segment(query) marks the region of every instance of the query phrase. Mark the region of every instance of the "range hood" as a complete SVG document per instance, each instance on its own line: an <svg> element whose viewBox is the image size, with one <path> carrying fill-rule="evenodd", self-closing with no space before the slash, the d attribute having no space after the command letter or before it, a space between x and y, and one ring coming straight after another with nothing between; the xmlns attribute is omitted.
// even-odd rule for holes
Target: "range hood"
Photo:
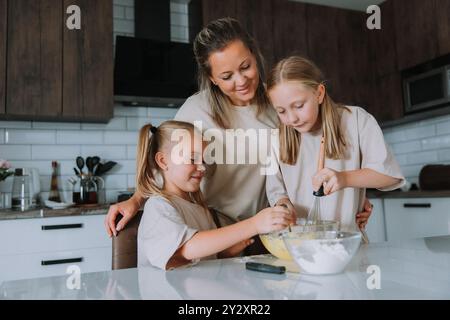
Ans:
<svg viewBox="0 0 450 320"><path fill-rule="evenodd" d="M135 37L116 36L116 45L114 79L114 93L115 101L128 105L135 106L140 105L144 106L177 107L184 103L186 99L197 91L197 68L193 52L192 43L193 38L201 26L201 6L199 1L187 1L188 8L190 43L171 42L170 33L170 0L135 0Z"/></svg>
<svg viewBox="0 0 450 320"><path fill-rule="evenodd" d="M172 42L165 42L148 39L118 36L116 40L116 48L114 78L114 97L116 102L121 102L125 105L138 106L136 105L169 107L179 107L191 95L197 91L196 65L192 49L192 44Z"/></svg>

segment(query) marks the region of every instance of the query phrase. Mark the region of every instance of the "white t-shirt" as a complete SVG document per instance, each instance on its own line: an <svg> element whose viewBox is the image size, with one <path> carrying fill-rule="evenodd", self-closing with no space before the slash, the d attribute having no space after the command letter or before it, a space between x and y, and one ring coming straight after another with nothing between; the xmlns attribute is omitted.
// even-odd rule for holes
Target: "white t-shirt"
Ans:
<svg viewBox="0 0 450 320"><path fill-rule="evenodd" d="M168 262L175 252L179 248L194 236L195 232L217 229L211 215L206 209L199 205L176 196L172 196L170 201L159 195L157 196L152 196L146 201L143 214L138 229L138 266L141 267L152 265L165 270ZM203 259L215 259L217 255L212 255Z"/></svg>
<svg viewBox="0 0 450 320"><path fill-rule="evenodd" d="M338 171L346 171L367 168L389 176L401 179L400 183L380 191L388 191L401 187L404 183L404 178L397 163L384 139L382 131L373 116L360 107L348 107L352 112L342 111L341 126L347 145L345 159L334 160L325 158L325 167ZM300 152L295 165L289 165L279 161L279 150L277 145L273 145L273 155L279 163L279 171L275 175L267 176L267 193L270 204L274 205L281 197L288 197L296 208L297 214L301 217L306 217L314 201L312 179L316 172L322 134L321 130L315 133L301 133ZM356 231L355 215L362 210L365 197L365 188L346 188L328 196L320 197L321 218L325 220L335 220L340 222L342 230Z"/></svg>
<svg viewBox="0 0 450 320"><path fill-rule="evenodd" d="M261 168L266 166L260 163L260 159L255 153L260 149L255 149L261 138L257 142L251 134L247 146L239 145L235 148L226 137L226 131L218 126L211 117L212 112L205 93L201 92L189 97L175 116L175 120L190 122L201 121L201 130L214 129L222 137L216 140L220 148L224 150L224 161L232 158L226 156L235 149L235 160L238 154L245 156L243 164L227 164L218 164L212 177L205 176L202 182L201 189L209 206L214 208L233 220L238 221L252 216L269 205L265 191L265 184L266 176L261 173ZM258 120L256 115L257 107L252 105L249 106L234 106L230 111L232 118L231 125L233 129L241 129L245 130L252 129L265 131L270 136L272 128L276 128L277 124L276 114L271 109L265 114L260 115ZM257 156L257 162L250 160ZM266 156L270 154L270 149L266 152ZM237 134L242 138L242 132Z"/></svg>

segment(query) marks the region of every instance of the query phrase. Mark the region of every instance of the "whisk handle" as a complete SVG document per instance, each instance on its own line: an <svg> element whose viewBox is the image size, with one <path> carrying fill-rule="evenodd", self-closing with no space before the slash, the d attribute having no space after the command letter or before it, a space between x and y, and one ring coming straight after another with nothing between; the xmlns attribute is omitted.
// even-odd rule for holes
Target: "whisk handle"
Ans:
<svg viewBox="0 0 450 320"><path fill-rule="evenodd" d="M321 197L325 195L324 193L324 189L323 185L318 189L320 190L314 191L313 190L313 195L317 197Z"/></svg>

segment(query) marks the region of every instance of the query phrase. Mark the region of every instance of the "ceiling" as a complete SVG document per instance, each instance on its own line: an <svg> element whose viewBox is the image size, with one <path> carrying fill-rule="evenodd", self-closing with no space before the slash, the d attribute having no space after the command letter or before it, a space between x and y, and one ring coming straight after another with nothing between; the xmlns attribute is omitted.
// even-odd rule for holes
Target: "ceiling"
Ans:
<svg viewBox="0 0 450 320"><path fill-rule="evenodd" d="M366 12L367 7L374 4L379 4L385 1L386 0L289 0L292 1L301 2L328 6L354 10L362 11Z"/></svg>

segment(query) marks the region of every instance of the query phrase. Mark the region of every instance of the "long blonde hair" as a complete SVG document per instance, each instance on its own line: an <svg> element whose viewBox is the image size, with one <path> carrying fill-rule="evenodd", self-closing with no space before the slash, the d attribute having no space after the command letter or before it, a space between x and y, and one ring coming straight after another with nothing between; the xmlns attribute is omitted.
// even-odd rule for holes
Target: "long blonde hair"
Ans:
<svg viewBox="0 0 450 320"><path fill-rule="evenodd" d="M320 84L324 85L325 80L321 71L314 63L307 59L299 56L292 56L282 60L273 68L268 77L267 86L268 91L277 85L287 81L295 81L313 89L317 90ZM334 102L325 89L324 99L319 108L319 112L322 123L322 129L325 140L325 154L327 158L334 159L340 159L345 156L346 142L341 127L340 129L341 110L345 110L351 112L349 108ZM293 128L287 126L280 122L279 126L280 132L280 160L285 163L292 165L296 163L299 154L301 135Z"/></svg>
<svg viewBox="0 0 450 320"><path fill-rule="evenodd" d="M233 41L240 40L249 51L255 56L259 75L259 83L255 93L253 100L257 107L257 117L269 110L270 110L270 103L265 93L264 82L265 74L264 61L259 49L255 41L241 25L237 20L228 17L219 19L212 21L204 28L197 35L194 42L194 53L198 67L198 79L199 89L206 92L212 112L212 117L217 125L221 128L226 129L230 128L232 121L230 113L231 102L218 86L214 85L210 79L211 73L211 67L209 63L209 57L214 53L222 50Z"/></svg>
<svg viewBox="0 0 450 320"><path fill-rule="evenodd" d="M154 195L159 195L172 202L172 196L164 191L158 185L156 173L161 173L161 169L155 159L155 155L164 148L167 144L171 143L171 137L174 130L181 129L187 130L192 134L196 129L193 124L185 122L172 120L163 122L159 127L155 127L150 124L146 124L140 129L139 136L139 140L137 148L136 171L136 191L142 196L147 197ZM195 203L200 205L207 209L207 205L200 189L196 192L190 193L191 200Z"/></svg>

